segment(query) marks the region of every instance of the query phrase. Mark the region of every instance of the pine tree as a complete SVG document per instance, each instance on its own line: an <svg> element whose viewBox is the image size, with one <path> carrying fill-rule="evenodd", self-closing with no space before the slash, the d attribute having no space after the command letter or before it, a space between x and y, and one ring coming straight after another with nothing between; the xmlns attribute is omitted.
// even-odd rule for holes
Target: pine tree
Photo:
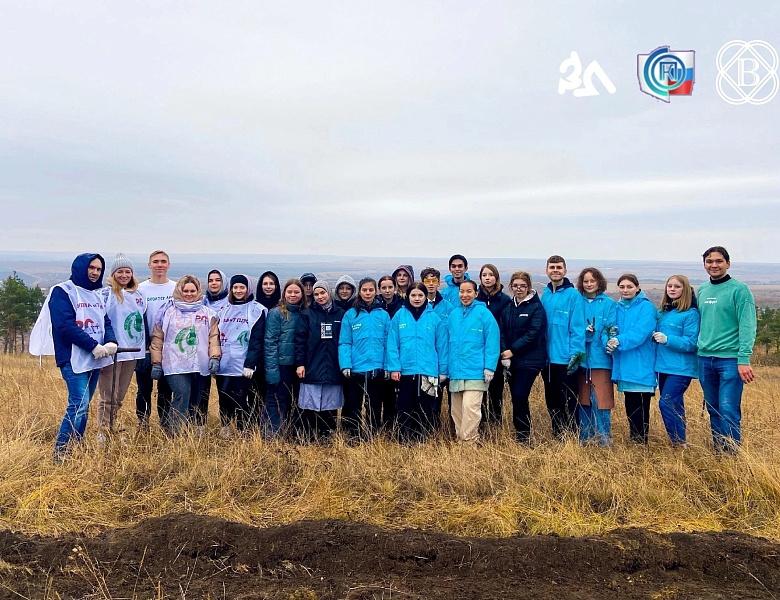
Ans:
<svg viewBox="0 0 780 600"><path fill-rule="evenodd" d="M20 351L25 352L26 338L35 322L45 298L39 287L27 287L23 280L15 272L0 284L0 334L3 339L4 353Z"/></svg>

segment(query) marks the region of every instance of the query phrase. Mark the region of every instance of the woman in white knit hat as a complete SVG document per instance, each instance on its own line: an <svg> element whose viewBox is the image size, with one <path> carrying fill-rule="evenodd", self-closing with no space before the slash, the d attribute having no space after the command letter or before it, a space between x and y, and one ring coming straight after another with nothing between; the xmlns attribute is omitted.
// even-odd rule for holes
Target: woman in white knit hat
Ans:
<svg viewBox="0 0 780 600"><path fill-rule="evenodd" d="M138 352L117 354L114 363L105 367L101 370L98 383L99 397L97 415L99 427L98 442L105 442L112 426L116 432L117 417L132 378L137 359L144 358L146 345L144 318L146 307L146 300L138 290L138 282L134 275L132 263L124 253L118 253L110 267L108 285L102 291L108 315L112 322L117 339L119 348L139 348Z"/></svg>

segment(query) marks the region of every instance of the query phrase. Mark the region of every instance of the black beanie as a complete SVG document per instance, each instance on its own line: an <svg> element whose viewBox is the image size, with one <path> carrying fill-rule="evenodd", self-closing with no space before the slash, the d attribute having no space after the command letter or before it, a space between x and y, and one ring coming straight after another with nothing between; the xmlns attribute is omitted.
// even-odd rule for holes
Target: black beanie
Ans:
<svg viewBox="0 0 780 600"><path fill-rule="evenodd" d="M230 289L235 284L243 284L249 288L249 282L246 276L241 274L238 274L231 277L230 282Z"/></svg>

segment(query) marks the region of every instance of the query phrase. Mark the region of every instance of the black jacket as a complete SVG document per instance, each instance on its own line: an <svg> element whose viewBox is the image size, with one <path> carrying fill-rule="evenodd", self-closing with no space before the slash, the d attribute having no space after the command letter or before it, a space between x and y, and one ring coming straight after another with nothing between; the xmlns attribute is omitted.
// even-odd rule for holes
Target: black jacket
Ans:
<svg viewBox="0 0 780 600"><path fill-rule="evenodd" d="M508 305L512 303L512 299L502 291L504 288L502 284L499 290L492 295L488 295L486 291L480 286L477 298L485 304L493 316L500 327L500 318L503 311Z"/></svg>
<svg viewBox="0 0 780 600"><path fill-rule="evenodd" d="M392 299L390 303L386 302L383 297L379 296L378 297L382 303L382 307L387 311L391 319L392 319L401 307L404 306L404 301L398 294L394 294Z"/></svg>
<svg viewBox="0 0 780 600"><path fill-rule="evenodd" d="M302 311L296 325L294 351L294 363L296 367L305 366L305 377L300 381L311 384L341 384L341 372L339 367L338 350L341 325L345 312L334 303L327 312L316 302L310 307Z"/></svg>
<svg viewBox="0 0 780 600"><path fill-rule="evenodd" d="M546 314L538 294L534 293L532 297L516 306L514 300L510 299L500 317L500 351L511 350L513 354L511 361L511 369L522 368L543 368L547 363L546 339L547 321Z"/></svg>

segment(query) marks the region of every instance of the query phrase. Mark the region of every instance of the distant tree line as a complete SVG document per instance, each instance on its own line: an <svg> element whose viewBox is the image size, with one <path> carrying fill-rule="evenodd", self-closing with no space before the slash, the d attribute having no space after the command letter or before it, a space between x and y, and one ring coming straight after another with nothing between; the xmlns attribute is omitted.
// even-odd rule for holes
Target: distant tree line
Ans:
<svg viewBox="0 0 780 600"><path fill-rule="evenodd" d="M15 272L0 283L0 336L3 336L3 353L24 352L26 348L26 340L36 320L45 299L43 292L39 287L28 287L20 277Z"/></svg>
<svg viewBox="0 0 780 600"><path fill-rule="evenodd" d="M756 340L756 344L763 348L765 354L775 353L776 354L780 353L780 308L774 308L766 307L757 309L758 324Z"/></svg>

